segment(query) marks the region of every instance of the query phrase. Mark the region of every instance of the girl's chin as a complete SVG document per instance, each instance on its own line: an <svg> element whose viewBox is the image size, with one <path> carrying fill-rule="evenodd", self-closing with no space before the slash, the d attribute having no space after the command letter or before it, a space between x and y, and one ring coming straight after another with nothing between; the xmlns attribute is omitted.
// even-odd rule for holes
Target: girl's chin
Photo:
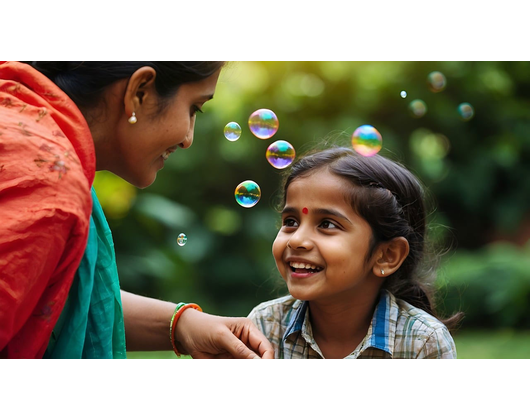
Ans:
<svg viewBox="0 0 530 420"><path fill-rule="evenodd" d="M294 298L300 300L310 300L311 298L310 294L308 292L307 288L299 287L288 284L288 290L290 295Z"/></svg>

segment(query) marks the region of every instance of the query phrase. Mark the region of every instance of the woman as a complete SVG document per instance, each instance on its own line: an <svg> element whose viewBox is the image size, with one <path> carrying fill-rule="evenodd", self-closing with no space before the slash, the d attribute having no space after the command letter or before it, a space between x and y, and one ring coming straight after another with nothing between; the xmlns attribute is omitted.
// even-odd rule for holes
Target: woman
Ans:
<svg viewBox="0 0 530 420"><path fill-rule="evenodd" d="M29 64L3 61L0 65L0 248L0 356L12 358L58 357L123 358L126 350L172 350L198 358L234 357L241 358L273 358L272 346L248 319L219 317L202 313L199 307L165 302L120 291L111 233L92 186L96 170L109 170L139 188L150 186L169 155L192 146L195 116L214 93L223 62L38 62Z"/></svg>

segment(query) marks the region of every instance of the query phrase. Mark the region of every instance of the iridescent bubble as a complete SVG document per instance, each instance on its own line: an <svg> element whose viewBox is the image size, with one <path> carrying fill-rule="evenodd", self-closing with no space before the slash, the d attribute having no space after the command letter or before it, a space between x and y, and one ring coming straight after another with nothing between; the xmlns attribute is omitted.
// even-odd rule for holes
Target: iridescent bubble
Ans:
<svg viewBox="0 0 530 420"><path fill-rule="evenodd" d="M295 150L293 146L288 142L283 140L278 140L270 145L267 149L266 154L266 159L274 168L279 169L283 169L287 167L294 161L295 157Z"/></svg>
<svg viewBox="0 0 530 420"><path fill-rule="evenodd" d="M458 107L458 111L461 119L464 121L468 121L473 118L474 114L474 108L468 103L461 103Z"/></svg>
<svg viewBox="0 0 530 420"><path fill-rule="evenodd" d="M444 75L440 72L438 71L433 71L428 75L427 80L429 88L431 91L436 93L444 90L446 86L446 79Z"/></svg>
<svg viewBox="0 0 530 420"><path fill-rule="evenodd" d="M231 141L235 141L239 139L242 131L240 125L236 122L230 122L225 126L224 131L224 135L227 140Z"/></svg>
<svg viewBox="0 0 530 420"><path fill-rule="evenodd" d="M382 147L382 137L380 133L373 126L369 125L362 125L355 130L352 136L352 145L355 151L364 156L371 156L376 154Z"/></svg>
<svg viewBox="0 0 530 420"><path fill-rule="evenodd" d="M401 99L402 98L406 98L407 96L407 92L403 90L403 91L400 92Z"/></svg>
<svg viewBox="0 0 530 420"><path fill-rule="evenodd" d="M409 109L411 113L412 116L416 118L420 118L424 116L425 115L427 111L427 107L424 101L417 99L418 100L413 100L409 105Z"/></svg>
<svg viewBox="0 0 530 420"><path fill-rule="evenodd" d="M178 235L177 240L177 244L180 246L184 246L187 242L187 236L183 233L182 233Z"/></svg>
<svg viewBox="0 0 530 420"><path fill-rule="evenodd" d="M237 186L235 190L235 198L238 204L239 204L243 207L248 208L252 207L257 204L260 199L261 195L261 191L259 185L253 181L249 180L244 181Z"/></svg>
<svg viewBox="0 0 530 420"><path fill-rule="evenodd" d="M277 131L279 127L279 122L277 117L275 113L268 109L259 109L251 114L248 121L249 127L252 133L257 137L261 139L267 139L273 136Z"/></svg>

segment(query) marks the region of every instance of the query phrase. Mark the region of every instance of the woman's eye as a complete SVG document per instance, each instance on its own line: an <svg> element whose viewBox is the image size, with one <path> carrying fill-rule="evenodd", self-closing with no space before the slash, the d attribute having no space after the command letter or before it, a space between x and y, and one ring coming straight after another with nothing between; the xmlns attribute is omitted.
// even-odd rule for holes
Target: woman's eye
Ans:
<svg viewBox="0 0 530 420"><path fill-rule="evenodd" d="M192 118L197 112L203 113L203 112L198 106L194 105L193 105L191 110L191 114Z"/></svg>

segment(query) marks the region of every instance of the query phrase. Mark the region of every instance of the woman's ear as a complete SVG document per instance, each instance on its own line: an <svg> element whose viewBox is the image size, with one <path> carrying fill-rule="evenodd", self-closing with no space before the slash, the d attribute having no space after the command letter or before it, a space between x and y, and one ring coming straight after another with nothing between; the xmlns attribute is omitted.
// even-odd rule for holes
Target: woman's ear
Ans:
<svg viewBox="0 0 530 420"><path fill-rule="evenodd" d="M156 76L156 72L152 67L144 66L135 71L130 77L125 90L124 100L125 112L128 118L131 116L134 111L138 119L141 114L142 106L150 95L154 95L155 91L154 83Z"/></svg>
<svg viewBox="0 0 530 420"><path fill-rule="evenodd" d="M378 251L379 257L375 262L373 268L373 273L379 277L386 277L397 271L409 253L409 242L403 237L398 237L380 244Z"/></svg>

